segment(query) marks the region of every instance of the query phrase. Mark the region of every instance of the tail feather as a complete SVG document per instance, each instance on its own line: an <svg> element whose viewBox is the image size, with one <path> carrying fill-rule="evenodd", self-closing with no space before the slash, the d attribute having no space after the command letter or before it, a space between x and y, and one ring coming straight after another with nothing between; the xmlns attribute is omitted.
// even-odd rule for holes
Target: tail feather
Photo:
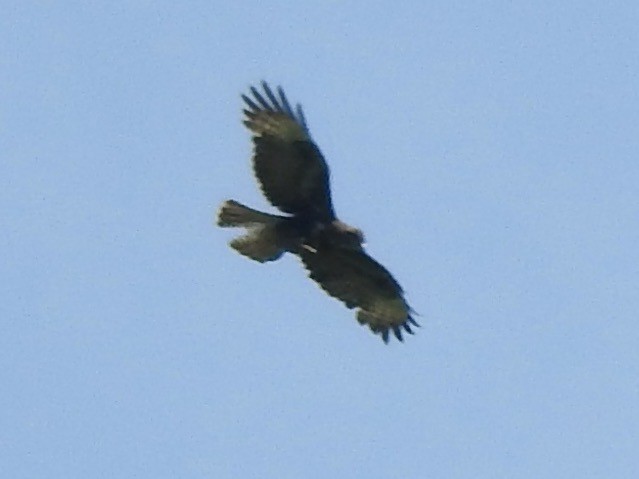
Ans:
<svg viewBox="0 0 639 479"><path fill-rule="evenodd" d="M277 221L278 217L252 209L234 200L229 200L224 202L219 210L217 224L222 227L228 227L247 226L259 224L269 224Z"/></svg>
<svg viewBox="0 0 639 479"><path fill-rule="evenodd" d="M254 210L234 200L228 200L222 204L218 216L217 224L222 227L243 227L247 229L247 234L234 239L229 243L231 247L243 255L260 262L272 261L278 259L285 251L278 233L277 226L284 218Z"/></svg>

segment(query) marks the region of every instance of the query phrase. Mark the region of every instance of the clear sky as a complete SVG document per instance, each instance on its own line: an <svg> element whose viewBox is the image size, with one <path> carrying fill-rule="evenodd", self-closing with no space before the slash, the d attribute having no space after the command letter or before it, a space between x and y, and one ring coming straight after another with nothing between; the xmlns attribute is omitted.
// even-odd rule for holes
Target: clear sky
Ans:
<svg viewBox="0 0 639 479"><path fill-rule="evenodd" d="M0 469L6 478L541 478L639 478L639 9L636 2L362 2L288 1L262 2L3 2L0 26ZM218 204L230 197L271 212L251 176L249 135L241 123L241 92L263 79L284 86L290 99L303 104L312 134L331 165L334 202L340 218L365 230L369 252L396 275L423 325L416 336L387 345L359 325L351 312L311 282L294 256L264 266L247 260L226 246L235 233L212 225Z"/></svg>

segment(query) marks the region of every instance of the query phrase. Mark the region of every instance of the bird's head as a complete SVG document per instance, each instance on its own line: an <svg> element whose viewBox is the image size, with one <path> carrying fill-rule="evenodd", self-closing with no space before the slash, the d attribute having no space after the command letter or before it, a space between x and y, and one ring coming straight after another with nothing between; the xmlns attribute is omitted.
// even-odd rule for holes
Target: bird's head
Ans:
<svg viewBox="0 0 639 479"><path fill-rule="evenodd" d="M341 245L353 248L358 250L365 242L365 238L363 232L359 229L336 219L332 222L331 226L337 234L332 238Z"/></svg>

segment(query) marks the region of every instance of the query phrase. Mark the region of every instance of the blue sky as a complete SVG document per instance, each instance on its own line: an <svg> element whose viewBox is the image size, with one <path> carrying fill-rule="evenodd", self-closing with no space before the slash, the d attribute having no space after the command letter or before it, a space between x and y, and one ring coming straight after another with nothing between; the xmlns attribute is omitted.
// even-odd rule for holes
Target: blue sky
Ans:
<svg viewBox="0 0 639 479"><path fill-rule="evenodd" d="M639 93L639 9L634 2L328 2L5 2L0 22L0 460L5 477L303 478L584 478L639 477ZM218 203L230 197L270 212L251 175L249 133L242 127L240 94L262 79L284 86L291 100L303 103L312 134L331 165L334 201L340 218L365 230L369 251L398 277L423 326L415 337L387 346L359 325L351 312L312 283L293 256L265 266L244 259L225 245L235 234L212 225Z"/></svg>

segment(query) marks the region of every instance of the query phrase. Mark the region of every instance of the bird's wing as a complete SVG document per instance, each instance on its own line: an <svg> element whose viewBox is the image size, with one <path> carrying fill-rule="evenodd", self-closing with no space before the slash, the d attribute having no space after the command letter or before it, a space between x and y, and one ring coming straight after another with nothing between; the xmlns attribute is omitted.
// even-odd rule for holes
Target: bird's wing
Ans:
<svg viewBox="0 0 639 479"><path fill-rule="evenodd" d="M328 167L318 147L311 139L301 107L297 104L295 112L291 107L282 89L278 87L276 95L266 83L262 82L263 93L251 86L251 96L241 95L247 107L244 111L245 117L244 123L253 133L254 150L253 163L254 172L266 197L274 206L287 213L309 215L322 221L332 221L335 217L331 199Z"/></svg>
<svg viewBox="0 0 639 479"><path fill-rule="evenodd" d="M388 342L390 331L402 342L402 330L412 334L411 325L419 326L411 315L412 311L405 299L401 287L386 268L369 256L361 249L350 249L327 246L305 247L300 254L302 261L309 273L310 278L317 282L328 294L340 300L349 308L357 308L357 318L360 324L367 325L375 334L379 334L385 342Z"/></svg>

